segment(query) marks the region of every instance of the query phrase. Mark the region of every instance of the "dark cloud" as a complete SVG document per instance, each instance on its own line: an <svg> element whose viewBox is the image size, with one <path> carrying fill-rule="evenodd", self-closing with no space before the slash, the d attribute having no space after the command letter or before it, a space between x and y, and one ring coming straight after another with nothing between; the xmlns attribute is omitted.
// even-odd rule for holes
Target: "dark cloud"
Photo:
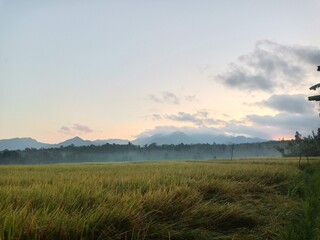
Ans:
<svg viewBox="0 0 320 240"><path fill-rule="evenodd" d="M237 68L239 69L234 69L222 75L217 76L224 81L223 82L227 85L231 87L235 87L243 89L256 89L271 90L275 87L264 75L260 74L254 74L246 72L244 69Z"/></svg>
<svg viewBox="0 0 320 240"><path fill-rule="evenodd" d="M179 98L173 93L169 92L163 92L161 96L149 95L149 99L155 102L160 103L166 103L179 104L180 102Z"/></svg>
<svg viewBox="0 0 320 240"><path fill-rule="evenodd" d="M301 94L291 95L286 94L282 95L275 95L277 94L273 95L268 99L260 102L258 103L262 105L277 110L281 112L298 113L315 113L314 111L314 107L315 105L311 102L307 101L307 97L306 96Z"/></svg>
<svg viewBox="0 0 320 240"><path fill-rule="evenodd" d="M320 50L318 47L310 46L283 46L281 47L283 52L292 53L303 62L310 64L313 66L315 66L319 65L320 59Z"/></svg>
<svg viewBox="0 0 320 240"><path fill-rule="evenodd" d="M315 47L307 46L291 46L283 45L265 40L257 43L253 51L253 52L239 57L237 62L230 65L229 70L223 74L218 75L217 78L226 85L231 87L250 90L255 90L270 91L276 88L286 88L295 85L301 85L307 77L309 69L314 68L320 63L320 49Z"/></svg>

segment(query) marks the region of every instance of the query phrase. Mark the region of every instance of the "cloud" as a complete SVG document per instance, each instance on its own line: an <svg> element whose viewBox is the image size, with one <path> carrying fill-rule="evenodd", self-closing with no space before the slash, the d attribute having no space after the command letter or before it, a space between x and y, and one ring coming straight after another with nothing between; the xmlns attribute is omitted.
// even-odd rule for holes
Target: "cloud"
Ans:
<svg viewBox="0 0 320 240"><path fill-rule="evenodd" d="M153 95L154 94L149 95L149 99L157 103L167 103L176 104L180 104L180 100L179 99L174 93L170 92L163 92L161 96L157 96Z"/></svg>
<svg viewBox="0 0 320 240"><path fill-rule="evenodd" d="M269 132L264 130L266 130L266 129L259 126L249 126L239 122L237 124L236 120L235 122L231 122L225 125L223 128L224 133L230 135L237 136L256 137L264 139L270 139L272 138L272 134Z"/></svg>
<svg viewBox="0 0 320 240"><path fill-rule="evenodd" d="M252 91L254 90L258 90L270 92L275 89L284 89L296 85L302 85L306 80L308 76L308 73L318 65L320 61L320 49L312 46L290 46L279 44L268 40L264 40L256 43L254 50L250 53L239 57L237 62L231 64L228 70L224 73L217 76L218 79L224 84L229 87L243 89Z"/></svg>
<svg viewBox="0 0 320 240"><path fill-rule="evenodd" d="M69 135L71 131L71 129L70 128L66 126L63 126L57 131L63 134L65 134Z"/></svg>
<svg viewBox="0 0 320 240"><path fill-rule="evenodd" d="M185 95L185 100L189 102L193 102L198 100L197 99L195 95L187 95L186 97Z"/></svg>
<svg viewBox="0 0 320 240"><path fill-rule="evenodd" d="M155 102L159 103L163 103L163 100L159 98L152 94L150 96L149 94L149 99Z"/></svg>
<svg viewBox="0 0 320 240"><path fill-rule="evenodd" d="M209 114L207 111L203 110L204 111L198 111L195 113L177 112L179 113L175 114L165 115L165 118L173 121L182 122L186 122L195 124L196 126L207 127L205 126L215 125L219 124L224 123L223 121L211 118L210 116L209 118Z"/></svg>
<svg viewBox="0 0 320 240"><path fill-rule="evenodd" d="M252 89L271 90L275 87L274 86L267 78L267 77L263 75L258 73L254 74L246 72L246 70L238 68L239 69L234 69L230 71L224 75L220 75L219 78L223 80L225 84L231 87L237 87L243 89Z"/></svg>
<svg viewBox="0 0 320 240"><path fill-rule="evenodd" d="M163 126L157 126L152 129L148 129L139 134L140 135L134 136L137 138L143 137L147 137L158 134L169 134L174 132L179 131L183 132L187 134L210 134L217 135L225 133L221 130L222 129L211 127L180 127L174 126L167 125Z"/></svg>
<svg viewBox="0 0 320 240"><path fill-rule="evenodd" d="M193 114L182 112L178 112L177 114L167 115L166 114L166 118L174 121L185 122L189 122L193 123L197 125L203 125L203 120L196 115L197 114Z"/></svg>
<svg viewBox="0 0 320 240"><path fill-rule="evenodd" d="M74 130L80 133L89 133L94 131L87 126L78 124L74 124L72 128Z"/></svg>
<svg viewBox="0 0 320 240"><path fill-rule="evenodd" d="M270 105L276 102L275 107L283 111L273 116L271 115L248 115L244 118L240 120L233 120L225 121L211 118L207 111L200 111L193 113L179 112L175 114L159 116L157 114L157 117L165 118L176 122L185 123L193 123L193 126L186 126L182 127L172 126L158 126L153 129L149 129L138 135L138 137L144 137L156 134L168 134L177 131L181 131L187 133L216 134L222 134L236 136L256 137L264 139L278 139L284 137L291 137L293 138L295 131L299 131L304 136L308 136L312 131L316 131L320 124L320 119L314 111L309 112L305 111L299 107L296 108L292 107L285 108L281 103L282 100L277 102L277 97L270 97L276 101L268 101ZM293 99L302 97L300 95L294 95ZM288 97L291 99L292 95Z"/></svg>
<svg viewBox="0 0 320 240"><path fill-rule="evenodd" d="M318 116L314 113L300 114L288 112L283 112L274 116L268 115L261 116L259 115L248 115L247 120L251 122L256 128L264 129L265 132L271 132L273 135L281 133L286 135L293 136L294 132L297 131L301 132L304 136L311 134L311 131L316 130L320 125L320 120Z"/></svg>
<svg viewBox="0 0 320 240"><path fill-rule="evenodd" d="M178 131L183 132L187 134L198 134L217 135L237 136L256 137L264 139L271 139L272 135L263 131L260 127L253 127L240 124L230 123L232 124L228 124L224 127L188 127L166 126L157 126L153 129L149 129L139 134L136 138L150 137L150 136L158 134L163 135L169 134Z"/></svg>
<svg viewBox="0 0 320 240"><path fill-rule="evenodd" d="M162 118L163 117L159 114L152 114L151 118L153 119L151 120L161 120Z"/></svg>
<svg viewBox="0 0 320 240"><path fill-rule="evenodd" d="M157 103L166 103L179 105L181 102L180 98L175 94L171 92L162 92L161 95L156 96L158 95L151 94L148 96L150 100L151 100ZM198 102L198 100L196 96L194 95L187 95L183 97L183 101L184 100L188 102Z"/></svg>
<svg viewBox="0 0 320 240"><path fill-rule="evenodd" d="M87 126L79 124L74 124L70 126L62 126L58 131L58 132L63 134L68 135L84 134L93 132L94 131Z"/></svg>
<svg viewBox="0 0 320 240"><path fill-rule="evenodd" d="M217 127L213 126L206 126L196 125L191 127L163 126L158 126L153 129L146 130L136 137L147 137L156 134L168 134L177 131L181 131L187 134L195 133L204 134L212 134L217 135L222 134L227 135L238 136L255 137L265 139L278 139L284 137L293 138L296 131L298 131L304 136L310 135L312 131L316 131L320 124L320 120L318 116L314 114L299 114L284 112L285 113L280 113L274 116L268 115L261 116L257 115L249 115L246 117L246 121L234 121L226 122L222 125Z"/></svg>
<svg viewBox="0 0 320 240"><path fill-rule="evenodd" d="M164 92L163 94L163 98L165 102L171 102L175 104L179 104L180 102L178 98L175 94L168 92Z"/></svg>
<svg viewBox="0 0 320 240"><path fill-rule="evenodd" d="M302 94L298 94L292 95L286 94L280 95L274 94L268 99L260 102L257 104L264 106L274 109L281 112L296 113L311 113L315 114L314 108L314 104L308 101L306 96Z"/></svg>
<svg viewBox="0 0 320 240"><path fill-rule="evenodd" d="M253 137L257 137L265 139L276 139L284 137L293 137L295 132L298 131L305 136L309 135L312 131L316 131L320 124L320 119L315 112L298 113L294 112L290 112L286 110L275 115L247 115L243 121L232 121L226 122L225 126L221 128L224 132L233 135L243 135Z"/></svg>

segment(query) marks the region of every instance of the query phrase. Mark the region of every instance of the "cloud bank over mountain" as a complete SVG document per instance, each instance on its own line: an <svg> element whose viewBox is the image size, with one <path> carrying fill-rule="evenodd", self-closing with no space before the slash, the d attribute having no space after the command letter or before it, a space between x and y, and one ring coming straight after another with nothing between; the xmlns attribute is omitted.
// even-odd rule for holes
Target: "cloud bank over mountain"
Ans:
<svg viewBox="0 0 320 240"><path fill-rule="evenodd" d="M185 131L184 123L187 127L187 131L197 131L202 132L211 131L234 136L241 135L253 137L267 138L279 138L284 137L289 138L294 135L295 131L299 131L305 136L309 134L320 126L320 121L317 110L317 104L308 101L308 96L305 94L309 92L309 86L314 84L320 78L319 74L316 70L316 66L320 64L320 48L314 46L302 45L287 45L268 40L262 40L257 42L251 52L241 55L233 62L229 66L226 71L215 75L214 80L228 89L227 99L233 99L235 102L239 102L251 108L248 112L244 111L241 117L234 117L232 111L227 114L216 115L214 110L206 110L182 111L167 113L154 113L152 120L160 122L166 120L173 124L159 125L153 129L144 132L147 134L148 132L159 133L162 131ZM233 91L236 94L240 91L251 94L251 99L247 98L245 100L232 95ZM223 106L224 101L216 103ZM251 103L246 103L247 99L251 100Z"/></svg>

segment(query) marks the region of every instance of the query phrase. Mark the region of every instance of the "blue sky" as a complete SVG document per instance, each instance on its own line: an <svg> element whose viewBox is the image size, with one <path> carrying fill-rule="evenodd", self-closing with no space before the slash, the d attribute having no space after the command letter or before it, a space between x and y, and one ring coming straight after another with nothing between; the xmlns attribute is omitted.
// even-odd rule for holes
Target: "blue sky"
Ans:
<svg viewBox="0 0 320 240"><path fill-rule="evenodd" d="M76 135L88 139L125 138L130 140L139 135L178 130L219 133L278 139L292 137L297 129L306 135L319 126L317 104L308 102L305 97L314 93L307 88L320 80L320 73L315 71L320 62L320 32L316 30L320 21L320 1L184 1L180 0L162 1L13 1L0 0L0 138L8 138L29 136L45 142L57 142Z"/></svg>

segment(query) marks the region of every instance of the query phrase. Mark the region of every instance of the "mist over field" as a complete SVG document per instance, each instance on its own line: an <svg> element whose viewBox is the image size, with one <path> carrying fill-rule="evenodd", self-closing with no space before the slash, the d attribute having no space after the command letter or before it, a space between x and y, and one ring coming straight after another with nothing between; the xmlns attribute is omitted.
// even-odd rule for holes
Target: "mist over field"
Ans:
<svg viewBox="0 0 320 240"><path fill-rule="evenodd" d="M246 143L233 145L219 144L189 144L167 145L158 145L154 143L149 145L142 146L130 144L125 145L107 144L100 146L96 146L92 145L79 147L72 146L44 149L29 149L12 151L6 150L0 152L0 160L1 164L39 164L62 163L69 163L122 162L160 161L170 160L175 161L182 160L180 161L192 160L194 161L220 159L246 158L267 157L282 157L288 144L287 142L264 142L262 143Z"/></svg>
<svg viewBox="0 0 320 240"><path fill-rule="evenodd" d="M289 145L289 141L266 141L258 138L236 137L221 135L187 134L180 132L175 132L167 135L162 134L158 134L148 137L141 137L131 142L123 140L102 140L92 141L84 140L78 137L73 138L57 144L44 144L30 138L0 140L0 162L3 164L37 164L60 163L101 162L128 162L151 161L178 160L195 160L244 158L265 157L279 157L283 156Z"/></svg>

